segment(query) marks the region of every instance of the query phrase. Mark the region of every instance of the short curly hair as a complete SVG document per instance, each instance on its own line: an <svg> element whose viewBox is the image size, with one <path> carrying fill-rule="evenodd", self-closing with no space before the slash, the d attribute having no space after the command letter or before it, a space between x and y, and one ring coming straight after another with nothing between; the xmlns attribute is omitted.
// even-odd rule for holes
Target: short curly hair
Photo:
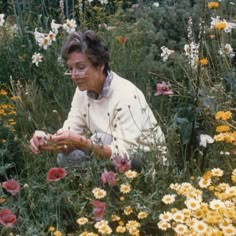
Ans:
<svg viewBox="0 0 236 236"><path fill-rule="evenodd" d="M97 67L101 65L104 65L104 69L103 73L107 75L107 72L110 71L109 61L110 59L108 48L103 41L95 32L91 30L89 30L82 32L83 31L75 32L71 33L66 39L63 44L61 52L62 59L63 59L65 63L67 61L70 54L74 52L83 53L86 55L94 67Z"/></svg>

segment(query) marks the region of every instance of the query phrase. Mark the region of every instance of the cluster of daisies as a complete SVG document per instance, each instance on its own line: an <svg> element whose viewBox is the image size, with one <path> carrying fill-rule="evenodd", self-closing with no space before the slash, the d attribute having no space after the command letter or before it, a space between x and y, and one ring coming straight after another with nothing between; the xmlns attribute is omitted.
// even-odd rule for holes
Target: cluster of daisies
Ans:
<svg viewBox="0 0 236 236"><path fill-rule="evenodd" d="M219 183L219 181L224 174L223 170L219 168L215 168L209 171L208 171L201 177L197 179L192 178L198 186L198 188L194 187L192 183L185 182L180 184L175 183L170 185L170 189L176 192L175 194L168 194L163 196L162 201L164 204L169 205L176 203L184 205L183 209L173 208L160 214L159 218L160 220L157 225L161 230L165 231L169 230L174 231L176 235L236 235L236 185L235 187L236 179L236 169L232 170L231 179L234 185L232 186L224 182Z"/></svg>

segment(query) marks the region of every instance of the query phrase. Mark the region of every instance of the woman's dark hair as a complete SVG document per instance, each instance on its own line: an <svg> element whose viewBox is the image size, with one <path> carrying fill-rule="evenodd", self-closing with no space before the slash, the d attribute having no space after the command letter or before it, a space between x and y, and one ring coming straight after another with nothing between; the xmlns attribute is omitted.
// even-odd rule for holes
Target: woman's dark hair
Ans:
<svg viewBox="0 0 236 236"><path fill-rule="evenodd" d="M96 67L104 64L104 74L108 75L107 74L107 73L110 69L109 64L109 54L107 46L105 44L98 36L95 32L91 30L88 30L84 32L74 32L70 34L63 44L61 52L62 59L66 62L67 61L70 54L74 52L84 53L95 68Z"/></svg>

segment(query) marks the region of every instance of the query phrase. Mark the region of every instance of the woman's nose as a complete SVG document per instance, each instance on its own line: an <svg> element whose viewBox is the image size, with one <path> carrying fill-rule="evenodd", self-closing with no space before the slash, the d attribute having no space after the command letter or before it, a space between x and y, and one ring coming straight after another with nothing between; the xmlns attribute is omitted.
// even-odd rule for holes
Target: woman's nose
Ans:
<svg viewBox="0 0 236 236"><path fill-rule="evenodd" d="M79 70L77 68L73 68L71 74L72 79L75 78L77 78L79 75Z"/></svg>

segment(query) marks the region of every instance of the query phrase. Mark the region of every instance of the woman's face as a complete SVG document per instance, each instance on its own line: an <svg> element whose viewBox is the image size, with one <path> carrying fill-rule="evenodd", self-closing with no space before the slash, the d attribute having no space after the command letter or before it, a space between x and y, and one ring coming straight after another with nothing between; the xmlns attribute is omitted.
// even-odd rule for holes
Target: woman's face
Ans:
<svg viewBox="0 0 236 236"><path fill-rule="evenodd" d="M99 94L101 91L106 77L103 73L104 66L103 65L96 67L95 68L84 53L72 52L69 56L67 61L67 65L72 79L81 91L86 91L84 90L93 91Z"/></svg>

